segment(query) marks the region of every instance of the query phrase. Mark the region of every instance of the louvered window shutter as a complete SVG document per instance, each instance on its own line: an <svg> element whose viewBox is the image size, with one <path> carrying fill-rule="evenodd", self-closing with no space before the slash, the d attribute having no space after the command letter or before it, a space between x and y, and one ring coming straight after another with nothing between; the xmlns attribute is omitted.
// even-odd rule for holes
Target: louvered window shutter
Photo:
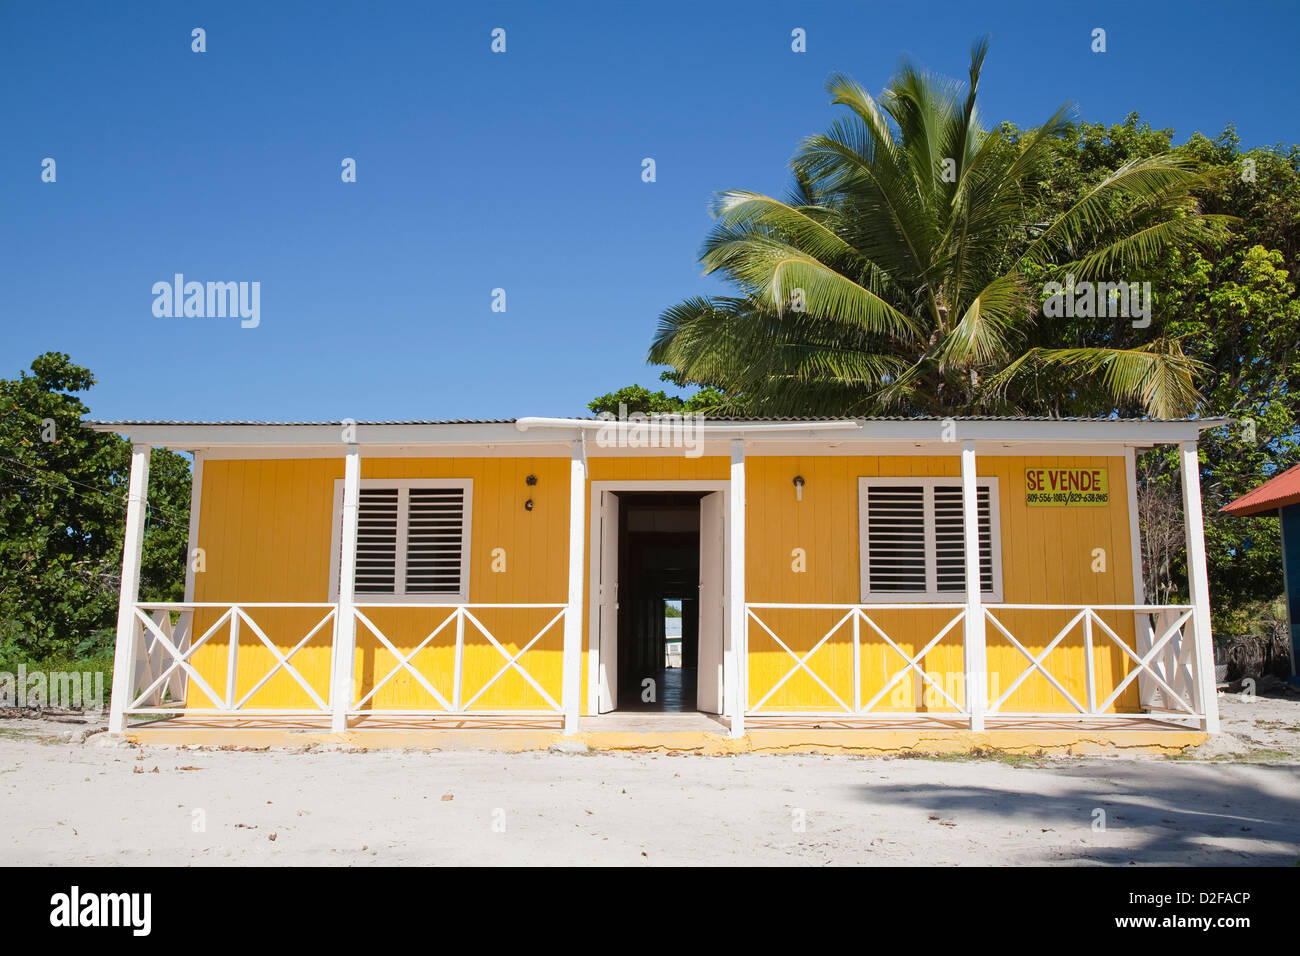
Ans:
<svg viewBox="0 0 1300 956"><path fill-rule="evenodd" d="M925 522L925 488L920 486L876 485L867 488L868 531L867 552L869 589L873 592L927 592L927 546Z"/></svg>
<svg viewBox="0 0 1300 956"><path fill-rule="evenodd" d="M423 596L455 597L464 593L465 574L464 561L468 520L466 487L402 487L362 487L359 499L355 587L356 594L419 598ZM341 534L341 514L336 521Z"/></svg>
<svg viewBox="0 0 1300 956"><path fill-rule="evenodd" d="M407 595L458 594L461 589L464 519L464 490L457 488L414 488L409 490L404 584Z"/></svg>
<svg viewBox="0 0 1300 956"><path fill-rule="evenodd" d="M960 485L935 485L934 490L936 590L943 592L965 592L965 566L962 497ZM980 563L981 592L987 593L993 590L993 558L992 551L990 489L985 485L978 485L976 492Z"/></svg>
<svg viewBox="0 0 1300 956"><path fill-rule="evenodd" d="M863 537L864 595L896 596L905 603L910 595L920 600L951 599L965 594L965 565L961 484L918 478L916 485L904 481L863 479L862 511L865 525ZM976 486L981 592L988 596L997 593L994 497L990 481L982 479Z"/></svg>
<svg viewBox="0 0 1300 956"><path fill-rule="evenodd" d="M357 594L393 594L396 580L400 501L398 489L361 490L359 502L355 586Z"/></svg>

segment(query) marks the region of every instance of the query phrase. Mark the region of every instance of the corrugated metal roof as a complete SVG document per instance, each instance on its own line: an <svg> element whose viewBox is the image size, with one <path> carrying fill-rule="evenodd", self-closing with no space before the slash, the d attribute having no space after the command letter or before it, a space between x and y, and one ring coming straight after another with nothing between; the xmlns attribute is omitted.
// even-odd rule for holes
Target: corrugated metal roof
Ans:
<svg viewBox="0 0 1300 956"><path fill-rule="evenodd" d="M310 427L337 426L343 423L339 420L319 421L227 420L200 421L196 420L136 420L86 420L81 423L87 426L208 426L297 426ZM469 425L492 424L513 424L517 419L465 420L395 420L355 421L358 426L420 425Z"/></svg>
<svg viewBox="0 0 1300 956"><path fill-rule="evenodd" d="M1243 517L1270 513L1291 504L1300 503L1300 463L1276 476L1245 495L1220 509L1222 512L1235 516Z"/></svg>
<svg viewBox="0 0 1300 956"><path fill-rule="evenodd" d="M1155 419L1146 417L1076 416L1059 417L1049 416L755 416L720 416L704 415L705 420L719 422L819 422L849 420L861 422L917 422L946 420L976 422L1100 422L1130 423L1141 422L1166 423L1221 422L1225 420L1197 418ZM225 420L215 421L173 420L137 420L86 420L83 425L104 427L115 426L301 426L307 427L336 426L342 424L340 420L320 421ZM501 419L407 420L355 421L358 426L456 425L514 424L518 418ZM596 416L571 416L572 421L599 421Z"/></svg>

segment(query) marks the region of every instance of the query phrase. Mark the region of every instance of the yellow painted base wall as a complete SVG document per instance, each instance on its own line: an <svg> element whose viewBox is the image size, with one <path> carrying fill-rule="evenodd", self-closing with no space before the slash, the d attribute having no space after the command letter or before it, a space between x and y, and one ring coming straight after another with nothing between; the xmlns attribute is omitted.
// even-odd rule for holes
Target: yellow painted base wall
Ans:
<svg viewBox="0 0 1300 956"><path fill-rule="evenodd" d="M1124 458L981 457L978 475L998 478L1005 603L1124 604L1133 602ZM334 487L344 472L341 459L205 461L198 538L206 568L196 576L196 602L328 602ZM752 457L747 460L746 591L750 602L848 604L860 601L857 478L875 476L959 476L955 457ZM362 459L362 478L469 478L473 481L469 603L564 603L567 596L569 465L568 458ZM380 685L399 660L365 625L358 625L354 701L375 691L367 705L388 711L438 708L436 699L405 670ZM1109 470L1110 504L1102 507L1030 508L1023 503L1025 467L1104 467ZM589 480L679 481L729 478L727 458L591 458ZM446 618L449 611L378 608L363 611L404 657ZM956 612L928 610L880 612L873 620L909 655L918 652ZM750 622L749 700L755 704L795 663L762 628ZM542 609L474 611L510 656L518 653L557 612ZM830 612L762 611L763 621L801 658L839 619ZM292 649L327 612L323 609L250 609L248 613L282 654ZM852 703L852 642L845 626L806 662L841 700ZM561 701L562 623L557 623L519 661L555 701ZM472 624L466 630L463 701L477 695L506 660ZM905 664L900 655L863 625L861 665L864 704ZM542 695L511 669L477 698L474 710L535 710L546 706ZM800 671L767 699L762 711L825 711L838 706L817 682ZM964 702L961 626L957 626L921 663L957 702ZM455 625L449 625L410 661L444 697L450 698ZM1063 612L1000 612L1004 625L1035 655L1071 617ZM1086 698L1082 630L1078 627L1048 658L1047 667L1080 702ZM242 627L235 681L236 700L244 697L276 661L256 634ZM330 628L328 624L291 659L316 694L328 702ZM311 696L282 669L248 699L246 708L293 709L314 707ZM218 697L226 693L230 633L222 627L193 655L197 670ZM1028 666L1028 661L990 625L988 655L994 699ZM1003 705L1003 712L1064 712L1073 708L1037 673ZM875 712L952 710L939 694L906 681L880 701ZM1102 701L1129 670L1123 653L1098 628L1097 698ZM1121 639L1133 642L1133 615L1102 614ZM586 696L589 643L584 620L583 712L594 710ZM212 707L202 690L190 680L188 707ZM1111 710L1137 711L1135 682ZM202 635L220 612L199 614L195 634ZM792 552L799 547L806 555L806 571L794 571ZM794 475L806 478L802 501L794 500ZM1105 554L1105 571L1093 571L1095 548ZM590 494L584 541L590 542ZM590 581L588 547L583 581Z"/></svg>

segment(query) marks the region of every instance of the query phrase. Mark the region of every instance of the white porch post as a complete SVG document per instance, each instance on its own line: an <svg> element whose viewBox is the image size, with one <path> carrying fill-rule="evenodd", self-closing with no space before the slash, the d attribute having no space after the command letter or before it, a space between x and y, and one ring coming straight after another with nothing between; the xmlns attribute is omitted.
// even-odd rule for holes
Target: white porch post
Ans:
<svg viewBox="0 0 1300 956"><path fill-rule="evenodd" d="M109 729L110 733L122 733L125 728L125 711L134 692L135 640L138 629L135 606L139 598L139 584L151 447L146 444L133 444L132 449L119 595L119 610L117 622Z"/></svg>
<svg viewBox="0 0 1300 956"><path fill-rule="evenodd" d="M745 589L745 452L743 440L732 440L731 447L728 531L729 576L727 589L728 601L728 632L727 653L724 657L724 678L726 686L727 703L731 717L731 737L744 737L745 729L744 720L747 703L747 625Z"/></svg>
<svg viewBox="0 0 1300 956"><path fill-rule="evenodd" d="M981 601L978 507L975 444L973 440L966 440L962 445L961 464L966 597L966 612L964 632L964 663L966 683L966 697L972 731L981 732L985 730L985 710L987 706L987 676L984 614Z"/></svg>
<svg viewBox="0 0 1300 956"><path fill-rule="evenodd" d="M193 454L190 512L188 531L188 542L184 591L184 602L189 603L195 601L196 579L195 561L199 526L204 460L204 453L196 450Z"/></svg>
<svg viewBox="0 0 1300 956"><path fill-rule="evenodd" d="M191 481L191 491L183 601L188 605L196 600L197 574L196 564L200 549L198 543L200 521L205 453L196 449L192 454ZM195 609L188 608L180 613L174 634L174 644L181 654L187 654L195 637L193 628L197 614ZM179 668L164 687L174 700L188 700L188 674ZM232 621L232 635L236 634L237 622ZM206 554L203 563L206 568Z"/></svg>
<svg viewBox="0 0 1300 956"><path fill-rule="evenodd" d="M579 439L572 444L570 478L568 595L563 634L562 685L562 698L564 715L564 731L565 735L577 733L581 705L581 644L582 640L586 479L586 465L583 441Z"/></svg>
<svg viewBox="0 0 1300 956"><path fill-rule="evenodd" d="M1135 448L1129 446L1125 451L1127 498L1132 573L1133 603L1139 605L1146 603L1141 530L1139 512ZM1136 647L1139 657L1144 657L1150 649L1153 639L1149 615L1143 612L1134 612ZM1139 703L1147 707L1157 689L1148 672L1144 671L1138 675Z"/></svg>
<svg viewBox="0 0 1300 956"><path fill-rule="evenodd" d="M352 699L356 620L354 614L356 551L360 487L360 447L356 444L348 444L346 454L343 492L340 569L335 627L335 670L332 681L332 731L338 733L345 731L347 714Z"/></svg>
<svg viewBox="0 0 1300 956"><path fill-rule="evenodd" d="M1207 566L1204 541L1204 525L1200 486L1197 445L1196 441L1182 441L1180 445L1181 472L1185 520L1189 589L1194 610L1197 670L1197 689L1202 715L1202 728L1208 733L1220 732L1211 630Z"/></svg>

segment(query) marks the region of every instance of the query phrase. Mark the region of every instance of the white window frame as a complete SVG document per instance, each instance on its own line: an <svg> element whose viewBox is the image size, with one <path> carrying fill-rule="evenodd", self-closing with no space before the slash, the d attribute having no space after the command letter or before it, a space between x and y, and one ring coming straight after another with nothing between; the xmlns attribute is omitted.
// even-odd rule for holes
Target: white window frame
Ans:
<svg viewBox="0 0 1300 956"><path fill-rule="evenodd" d="M354 603L359 605L400 603L446 605L469 603L470 552L472 525L472 478L377 479L360 479L361 490L458 489L463 490L463 507L460 587L458 594L385 594L367 593L355 595ZM341 545L344 478L334 480L334 497L332 514L331 555L329 589L329 602L337 602L341 570ZM408 528L404 522L399 522L397 545L399 555L405 551ZM404 587L406 583L395 574L395 587Z"/></svg>
<svg viewBox="0 0 1300 956"><path fill-rule="evenodd" d="M938 591L936 582L937 550L932 488L939 486L961 488L961 477L858 477L860 592L861 603L962 603L966 601L966 590ZM925 526L927 587L925 591L874 591L870 589L868 536L869 532L869 510L866 506L867 490L872 487L894 487L919 486L926 489L924 515ZM992 588L981 592L981 600L997 603L1003 601L1003 588L1000 507L997 477L976 478L976 486L989 488L990 530L990 543L992 570Z"/></svg>

